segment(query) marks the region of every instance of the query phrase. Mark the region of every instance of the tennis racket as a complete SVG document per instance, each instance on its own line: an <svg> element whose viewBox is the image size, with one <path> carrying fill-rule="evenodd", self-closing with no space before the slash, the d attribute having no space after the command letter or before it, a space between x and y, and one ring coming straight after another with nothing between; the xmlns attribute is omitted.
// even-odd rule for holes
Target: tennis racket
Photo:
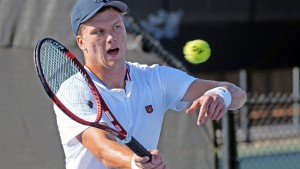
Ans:
<svg viewBox="0 0 300 169"><path fill-rule="evenodd" d="M67 115L72 119L79 123L101 129L113 135L122 141L126 145L136 154L142 157L147 156L151 159L152 155L132 136L122 127L109 108L100 94L89 75L83 66L69 50L56 40L49 38L44 38L37 43L34 50L34 61L37 73L46 92L53 102ZM103 112L115 128L112 128L106 125L99 123Z"/></svg>

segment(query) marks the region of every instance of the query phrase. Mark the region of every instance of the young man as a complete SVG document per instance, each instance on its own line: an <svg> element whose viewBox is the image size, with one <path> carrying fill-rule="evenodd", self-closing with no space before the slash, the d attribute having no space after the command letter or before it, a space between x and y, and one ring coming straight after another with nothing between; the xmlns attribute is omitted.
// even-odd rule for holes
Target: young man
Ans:
<svg viewBox="0 0 300 169"><path fill-rule="evenodd" d="M57 121L64 150L66 157L66 168L71 169L95 169L118 168L124 169L129 168L163 169L168 168L163 160L162 155L157 148L160 133L163 121L164 114L169 108L179 112L186 106L188 102L192 103L191 107L186 110L187 115L193 113L200 108L197 124L200 125L204 123L208 120L219 120L228 109L238 109L246 102L246 96L245 92L233 84L226 82L221 82L199 79L188 75L184 72L170 67L155 65L149 66L136 63L130 63L125 61L127 37L125 27L121 15L127 11L127 5L121 1L99 0L78 0L73 10L71 17L71 22L73 31L76 35L76 41L84 56L86 68L106 102L112 111L125 129L135 137L142 145L146 147L153 156L151 161L146 157L140 157L136 155L126 146L122 144L114 137L105 131L92 127L86 126L76 123L55 107L55 111L57 116ZM104 116L100 122L110 126L111 124Z"/></svg>

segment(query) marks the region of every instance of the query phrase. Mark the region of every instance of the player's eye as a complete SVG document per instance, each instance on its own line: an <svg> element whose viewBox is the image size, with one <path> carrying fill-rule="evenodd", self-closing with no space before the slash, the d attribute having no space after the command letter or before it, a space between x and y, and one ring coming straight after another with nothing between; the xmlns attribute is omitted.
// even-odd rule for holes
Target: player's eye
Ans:
<svg viewBox="0 0 300 169"><path fill-rule="evenodd" d="M102 29L97 29L91 33L93 34L100 35L104 35L105 33L106 32Z"/></svg>
<svg viewBox="0 0 300 169"><path fill-rule="evenodd" d="M113 28L113 30L117 31L118 29L119 31L120 27L119 25L115 25Z"/></svg>

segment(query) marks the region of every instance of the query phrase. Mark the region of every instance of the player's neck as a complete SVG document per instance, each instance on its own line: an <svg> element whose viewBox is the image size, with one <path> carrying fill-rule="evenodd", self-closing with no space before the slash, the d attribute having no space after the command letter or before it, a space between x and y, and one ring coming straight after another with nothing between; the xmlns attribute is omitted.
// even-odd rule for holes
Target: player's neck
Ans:
<svg viewBox="0 0 300 169"><path fill-rule="evenodd" d="M111 69L103 68L96 70L91 70L97 78L101 80L104 84L106 86L110 89L117 88L125 89L125 79L127 71L126 66L123 67L115 69Z"/></svg>

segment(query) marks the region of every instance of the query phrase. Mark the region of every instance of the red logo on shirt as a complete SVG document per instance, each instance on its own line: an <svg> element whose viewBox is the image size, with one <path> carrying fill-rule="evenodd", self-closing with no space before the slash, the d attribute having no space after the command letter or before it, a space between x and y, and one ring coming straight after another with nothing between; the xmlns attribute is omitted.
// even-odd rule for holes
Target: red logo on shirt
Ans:
<svg viewBox="0 0 300 169"><path fill-rule="evenodd" d="M149 106L145 106L145 108L147 112L148 114L149 112L149 114L153 112L153 108L152 105L147 105Z"/></svg>

